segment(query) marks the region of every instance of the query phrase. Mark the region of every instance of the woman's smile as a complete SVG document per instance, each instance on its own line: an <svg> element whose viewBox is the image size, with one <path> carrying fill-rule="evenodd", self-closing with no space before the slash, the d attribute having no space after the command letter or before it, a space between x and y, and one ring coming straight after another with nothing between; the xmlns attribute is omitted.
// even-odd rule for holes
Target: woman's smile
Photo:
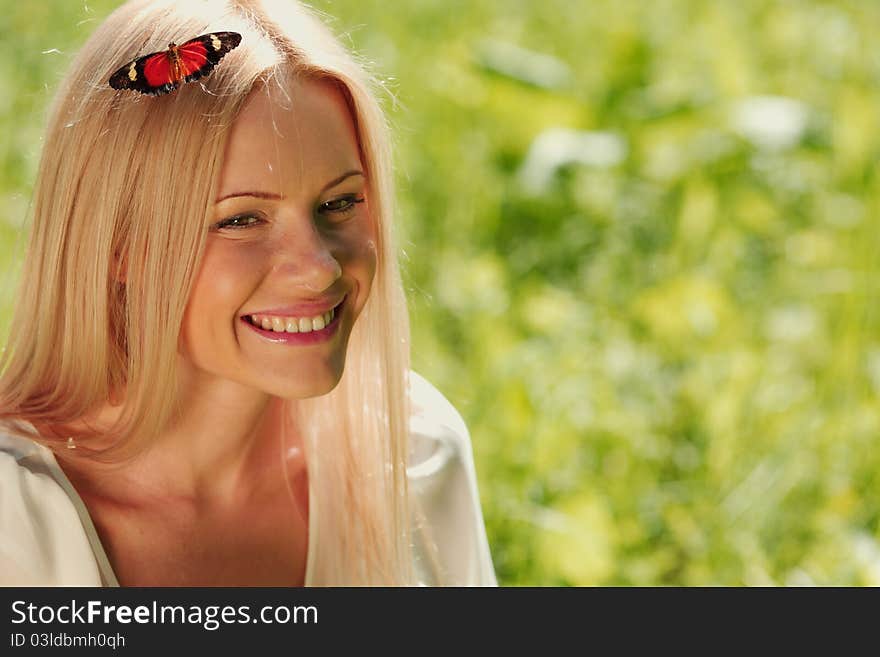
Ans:
<svg viewBox="0 0 880 657"><path fill-rule="evenodd" d="M262 315L247 315L240 318L242 322L263 339L273 343L295 345L309 345L327 341L337 334L342 315L342 310L346 297L339 305L323 314L312 317L290 317Z"/></svg>

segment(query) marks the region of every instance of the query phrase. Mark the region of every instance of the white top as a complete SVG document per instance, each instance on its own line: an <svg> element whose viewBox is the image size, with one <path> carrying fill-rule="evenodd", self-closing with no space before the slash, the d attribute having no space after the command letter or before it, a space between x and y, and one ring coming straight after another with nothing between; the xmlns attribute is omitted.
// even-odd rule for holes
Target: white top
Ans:
<svg viewBox="0 0 880 657"><path fill-rule="evenodd" d="M0 586L120 586L85 505L49 449L30 440L0 433ZM435 387L415 372L411 372L411 396L414 408L410 423L411 455L408 473L411 494L419 497L427 527L414 522L413 551L414 566L422 585L497 586L480 505L469 433L459 413ZM424 542L432 538L436 543L442 574L438 583L428 573ZM311 559L307 557L305 586L312 585ZM310 504L309 523L310 532L316 531L314 505Z"/></svg>

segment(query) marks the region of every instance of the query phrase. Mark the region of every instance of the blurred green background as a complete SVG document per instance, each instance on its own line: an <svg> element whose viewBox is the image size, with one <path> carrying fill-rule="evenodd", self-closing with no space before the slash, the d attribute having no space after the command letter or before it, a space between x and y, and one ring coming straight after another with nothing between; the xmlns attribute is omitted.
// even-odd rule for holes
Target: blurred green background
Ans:
<svg viewBox="0 0 880 657"><path fill-rule="evenodd" d="M373 0L322 0L313 5L386 83L384 102L395 127L404 272L413 321L414 365L458 406L471 431L487 530L500 583L507 585L756 585L841 584L880 585L880 408L880 319L875 309L880 103L880 2L643 0L562 1L417 0L390 4ZM0 1L0 257L7 272L0 309L5 334L23 222L27 214L47 102L72 55L116 0Z"/></svg>

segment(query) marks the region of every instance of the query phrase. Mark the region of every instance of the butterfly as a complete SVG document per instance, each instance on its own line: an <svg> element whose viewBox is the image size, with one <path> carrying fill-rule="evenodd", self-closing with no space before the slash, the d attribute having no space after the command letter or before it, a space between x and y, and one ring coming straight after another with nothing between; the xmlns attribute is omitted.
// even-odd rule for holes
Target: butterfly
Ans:
<svg viewBox="0 0 880 657"><path fill-rule="evenodd" d="M240 44L242 36L235 32L216 32L196 37L179 46L174 43L169 44L168 50L151 53L131 61L116 71L109 79L109 85L116 90L127 89L150 95L161 95L174 91L183 83L191 82L209 74L225 55Z"/></svg>

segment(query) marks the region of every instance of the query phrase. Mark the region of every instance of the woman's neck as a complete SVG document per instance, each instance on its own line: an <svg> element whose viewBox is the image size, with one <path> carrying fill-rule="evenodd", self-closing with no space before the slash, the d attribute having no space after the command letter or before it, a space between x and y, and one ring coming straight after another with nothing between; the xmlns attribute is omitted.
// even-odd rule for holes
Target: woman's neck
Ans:
<svg viewBox="0 0 880 657"><path fill-rule="evenodd" d="M291 473L304 465L302 445L298 435L283 435L282 400L229 381L216 380L185 388L199 393L187 395L180 405L186 411L176 419L139 454L123 464L105 464L76 457L62 449L55 456L78 490L96 497L135 507L167 502L189 502L197 506L220 507L233 506L259 494L267 482L276 481L284 458ZM81 424L85 427L109 427L122 409L108 404ZM95 447L103 447L100 435L80 440L81 444L92 441ZM76 423L66 426L76 429Z"/></svg>

